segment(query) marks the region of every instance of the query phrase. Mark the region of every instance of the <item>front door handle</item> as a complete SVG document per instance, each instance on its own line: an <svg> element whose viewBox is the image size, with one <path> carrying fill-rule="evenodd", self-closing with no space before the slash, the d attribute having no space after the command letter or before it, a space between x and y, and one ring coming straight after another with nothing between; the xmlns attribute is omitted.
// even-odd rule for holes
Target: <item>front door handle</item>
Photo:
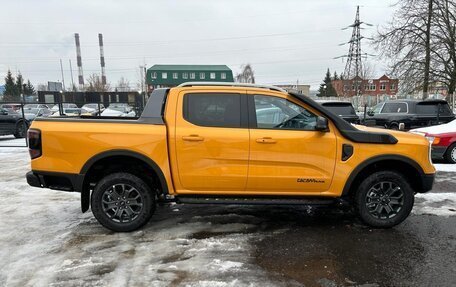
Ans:
<svg viewBox="0 0 456 287"><path fill-rule="evenodd" d="M256 139L257 144L258 143L271 144L277 143L275 142L277 141L269 137L262 137L264 138L260 138Z"/></svg>
<svg viewBox="0 0 456 287"><path fill-rule="evenodd" d="M197 135L191 135L189 136L184 136L183 135L182 140L187 141L197 142L198 141L203 141L204 139L204 138Z"/></svg>

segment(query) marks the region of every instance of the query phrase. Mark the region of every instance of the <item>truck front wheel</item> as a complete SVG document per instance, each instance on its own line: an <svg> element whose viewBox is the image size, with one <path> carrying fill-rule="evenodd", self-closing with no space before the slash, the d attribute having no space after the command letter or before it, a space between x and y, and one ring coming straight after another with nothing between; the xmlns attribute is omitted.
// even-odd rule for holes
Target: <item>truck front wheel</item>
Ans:
<svg viewBox="0 0 456 287"><path fill-rule="evenodd" d="M363 222L372 227L389 228L394 226L400 223L406 219L412 210L414 202L414 192L405 178L399 173L392 171L380 171L372 174L362 181L355 196L355 205L359 216Z"/></svg>
<svg viewBox="0 0 456 287"><path fill-rule="evenodd" d="M152 192L150 187L140 178L130 173L119 172L108 175L101 179L96 186L92 194L91 203L92 212L101 225L109 229L118 232L127 232L135 230L143 226L149 221L155 210L156 201L155 196Z"/></svg>

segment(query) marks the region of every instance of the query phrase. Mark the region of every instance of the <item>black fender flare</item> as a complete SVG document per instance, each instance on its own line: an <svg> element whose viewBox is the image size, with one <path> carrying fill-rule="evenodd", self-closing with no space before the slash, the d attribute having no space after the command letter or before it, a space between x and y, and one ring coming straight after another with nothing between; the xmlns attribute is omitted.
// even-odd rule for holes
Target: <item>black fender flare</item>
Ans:
<svg viewBox="0 0 456 287"><path fill-rule="evenodd" d="M350 174L345 184L342 192L342 196L347 196L350 191L352 185L357 176L361 172L367 167L373 164L384 161L390 160L399 161L409 165L415 169L418 174L422 177L426 174L421 167L417 162L410 158L405 156L390 154L382 155L372 157L364 161L357 166Z"/></svg>
<svg viewBox="0 0 456 287"><path fill-rule="evenodd" d="M157 175L159 179L163 194L168 194L168 188L167 184L166 179L162 170L153 160L146 156L137 152L132 151L128 150L118 149L113 150L109 150L98 154L90 158L84 165L81 169L79 175L82 180L80 184L81 200L81 208L83 213L89 209L90 201L90 191L87 186L88 182L86 182L86 174L95 163L103 159L108 158L114 156L126 156L135 158L142 161L152 168Z"/></svg>

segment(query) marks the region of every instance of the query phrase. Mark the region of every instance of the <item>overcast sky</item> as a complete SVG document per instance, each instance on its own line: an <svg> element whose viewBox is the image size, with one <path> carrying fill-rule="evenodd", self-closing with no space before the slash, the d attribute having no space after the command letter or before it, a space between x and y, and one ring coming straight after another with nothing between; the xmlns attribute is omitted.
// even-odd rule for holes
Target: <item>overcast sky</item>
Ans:
<svg viewBox="0 0 456 287"><path fill-rule="evenodd" d="M356 5L360 5L361 20L375 25L362 31L366 37L376 32L376 26L386 24L394 11L393 1L365 0L352 1L330 0L313 1L269 0L161 0L136 0L132 1L110 0L1 0L0 33L0 72L3 77L9 67L14 73L19 70L35 84L61 80L59 59L63 59L64 75L67 87L71 81L69 59L72 61L74 81L77 81L76 53L73 33L80 33L84 78L93 73L100 73L98 33L102 33L104 38L107 79L114 87L121 76L127 78L134 87L139 79L139 65L170 64L227 64L236 74L243 63L252 63L258 84L281 84L290 83L311 84L315 89L321 81L327 68L342 73L346 62L332 58L348 53L348 46L337 46L349 40L352 30L340 30L354 21ZM385 71L384 63L374 59L368 59L375 67L377 76ZM366 40L363 44L363 51L374 53Z"/></svg>

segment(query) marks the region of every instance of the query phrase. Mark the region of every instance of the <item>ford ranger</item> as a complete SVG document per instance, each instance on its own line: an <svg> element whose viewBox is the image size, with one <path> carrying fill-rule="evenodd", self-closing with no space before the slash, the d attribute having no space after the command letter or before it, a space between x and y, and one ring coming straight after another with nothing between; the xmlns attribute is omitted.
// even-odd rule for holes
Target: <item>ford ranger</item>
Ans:
<svg viewBox="0 0 456 287"><path fill-rule="evenodd" d="M298 93L288 92L276 87L229 83L197 83L193 82L170 88L154 90L140 116L135 118L106 118L86 117L36 118L28 131L28 139L32 170L25 175L30 186L80 192L82 211L87 211L90 207L96 219L108 229L122 232L135 230L147 223L153 214L157 203L168 202L210 204L287 204L350 205L366 225L383 228L392 227L407 218L413 207L415 193L429 191L433 184L435 169L430 160L430 144L425 137L414 134L352 125L309 98Z"/></svg>

